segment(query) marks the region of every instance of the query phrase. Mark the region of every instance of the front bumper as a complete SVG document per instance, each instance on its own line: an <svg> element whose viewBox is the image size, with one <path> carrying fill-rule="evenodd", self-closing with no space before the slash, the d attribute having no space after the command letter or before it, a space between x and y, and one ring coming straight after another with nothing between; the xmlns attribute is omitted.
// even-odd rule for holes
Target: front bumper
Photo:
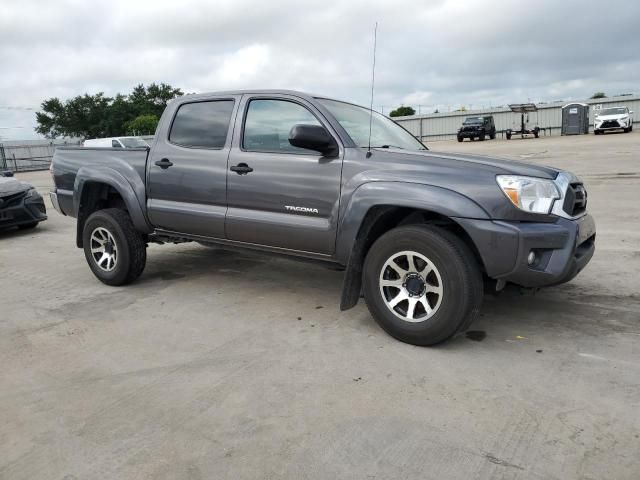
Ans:
<svg viewBox="0 0 640 480"><path fill-rule="evenodd" d="M630 125L630 121L608 120L604 121L594 124L594 130L597 131L619 130L626 129Z"/></svg>
<svg viewBox="0 0 640 480"><path fill-rule="evenodd" d="M49 191L49 194L50 200L55 210L59 213L64 215L64 214L61 209L59 203L57 193L53 191Z"/></svg>
<svg viewBox="0 0 640 480"><path fill-rule="evenodd" d="M588 213L576 219L559 218L553 223L524 223L463 219L458 219L473 241L481 256L487 275L491 278L516 284L525 287L538 287L554 285L570 281L586 266L594 254L596 233L595 222ZM536 259L533 264L529 264L528 257L531 252L535 253Z"/></svg>
<svg viewBox="0 0 640 480"><path fill-rule="evenodd" d="M17 194L0 198L0 229L23 225L31 224L43 221L47 219L46 208L42 197L35 189Z"/></svg>
<svg viewBox="0 0 640 480"><path fill-rule="evenodd" d="M485 130L467 130L463 131L459 131L456 135L460 138L474 138L479 137L483 135L488 135L483 131Z"/></svg>

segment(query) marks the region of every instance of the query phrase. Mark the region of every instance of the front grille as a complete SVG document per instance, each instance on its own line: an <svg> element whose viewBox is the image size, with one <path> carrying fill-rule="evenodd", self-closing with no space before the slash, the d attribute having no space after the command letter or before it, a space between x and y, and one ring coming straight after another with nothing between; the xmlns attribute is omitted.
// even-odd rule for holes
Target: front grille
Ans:
<svg viewBox="0 0 640 480"><path fill-rule="evenodd" d="M620 128L618 121L614 120L608 120L603 122L600 128Z"/></svg>
<svg viewBox="0 0 640 480"><path fill-rule="evenodd" d="M575 183L568 186L563 206L564 211L571 216L576 216L585 212L587 205L587 193L584 187L581 183Z"/></svg>
<svg viewBox="0 0 640 480"><path fill-rule="evenodd" d="M5 208L15 206L20 204L21 199L25 196L27 192L23 191L18 193L6 196L0 198L1 202L0 203L0 208Z"/></svg>

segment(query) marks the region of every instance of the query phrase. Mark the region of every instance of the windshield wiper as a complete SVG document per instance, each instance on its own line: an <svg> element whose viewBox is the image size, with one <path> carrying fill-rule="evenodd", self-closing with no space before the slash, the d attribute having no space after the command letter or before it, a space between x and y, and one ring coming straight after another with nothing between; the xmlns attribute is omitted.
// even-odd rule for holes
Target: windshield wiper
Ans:
<svg viewBox="0 0 640 480"><path fill-rule="evenodd" d="M386 149L391 148L404 149L403 147L399 147L399 146L384 144L386 145L378 146L373 146L370 148L384 148Z"/></svg>

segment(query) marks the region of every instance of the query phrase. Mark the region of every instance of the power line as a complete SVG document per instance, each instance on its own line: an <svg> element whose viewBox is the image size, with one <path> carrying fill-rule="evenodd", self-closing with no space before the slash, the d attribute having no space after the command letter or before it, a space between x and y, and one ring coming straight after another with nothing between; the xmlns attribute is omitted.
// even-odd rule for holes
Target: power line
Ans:
<svg viewBox="0 0 640 480"><path fill-rule="evenodd" d="M0 109L13 110L23 110L32 111L37 109L38 107L17 106L6 105L0 105Z"/></svg>

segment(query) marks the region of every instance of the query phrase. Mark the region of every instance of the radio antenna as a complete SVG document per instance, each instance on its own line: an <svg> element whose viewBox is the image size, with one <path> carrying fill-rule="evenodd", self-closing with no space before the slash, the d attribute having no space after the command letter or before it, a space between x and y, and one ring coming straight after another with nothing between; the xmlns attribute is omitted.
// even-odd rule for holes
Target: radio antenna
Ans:
<svg viewBox="0 0 640 480"><path fill-rule="evenodd" d="M375 23L374 32L373 59L371 89L370 110L369 133L368 140L368 149L366 155L368 159L371 155L371 140L372 128L373 106L374 95L375 73L376 47L377 41L377 30L378 22Z"/></svg>

